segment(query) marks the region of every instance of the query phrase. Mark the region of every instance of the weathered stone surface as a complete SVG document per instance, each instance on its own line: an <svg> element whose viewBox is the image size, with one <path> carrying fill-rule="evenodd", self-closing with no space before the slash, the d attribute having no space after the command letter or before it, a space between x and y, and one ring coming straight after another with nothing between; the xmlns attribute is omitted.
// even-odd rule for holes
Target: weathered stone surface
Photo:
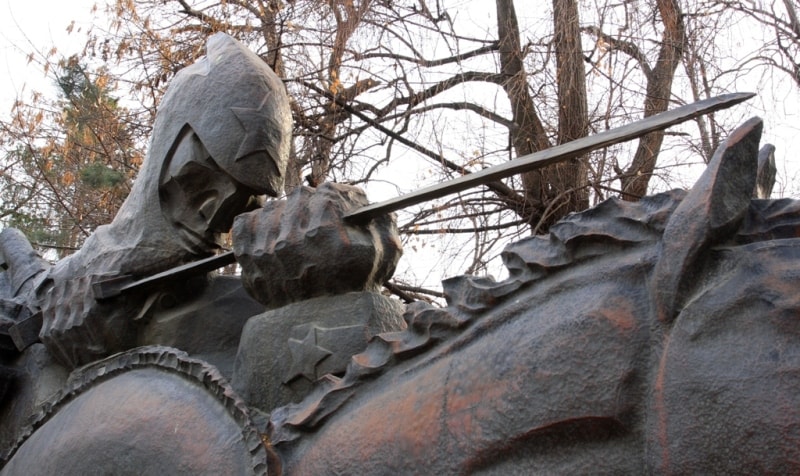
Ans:
<svg viewBox="0 0 800 476"><path fill-rule="evenodd" d="M41 316L30 319L37 309L35 303L29 302L29 297L34 294L40 277L51 267L33 248L21 231L14 228L7 228L0 232L0 268L5 271L0 272L0 358L6 357L12 359L21 351L38 340L38 335L41 324ZM0 377L0 387L4 386L2 377ZM9 369L9 375L14 372Z"/></svg>
<svg viewBox="0 0 800 476"><path fill-rule="evenodd" d="M777 171L775 161L775 148L772 144L767 144L760 149L758 157L758 170L756 183L756 187L753 194L753 198L762 199L770 199L775 183L776 175Z"/></svg>
<svg viewBox="0 0 800 476"><path fill-rule="evenodd" d="M203 277L166 283L158 290L140 290L109 299L97 300L92 285L104 279L139 279L216 253L235 215L253 208L253 194L277 194L281 191L291 138L291 113L284 85L259 57L225 34L210 37L205 58L176 74L160 105L148 154L131 192L111 224L99 227L76 253L50 267L34 253L29 243L14 229L0 233L0 253L8 270L0 275L0 387L6 387L5 398L0 398L0 449L8 449L34 414L49 414L45 400L58 391L69 369L92 363L112 353L154 342L176 344L218 366L230 377L241 328L248 317L264 308L245 295L239 280L222 278L208 281ZM143 444L142 449L130 449L142 459L128 459L124 450L111 457L113 437L106 442L80 408L54 418L67 426L76 417L81 423L70 433L60 433L72 442L59 439L59 423L46 422L47 429L36 433L28 447L6 469L6 473L49 474L100 472L139 474L149 468L160 473L171 472L165 452L143 434L128 435L129 441ZM118 409L122 398L112 397L117 390L96 380L85 384L104 387L94 396L79 397L112 420L119 414L128 416L106 428L111 434L130 424L126 431L145 432L134 416L145 409L134 406ZM212 416L217 409L202 405L203 396L180 410L162 400L164 422L172 407L175 416L190 418L192 412L200 412L200 420ZM194 389L169 389L167 383L153 392L153 399L190 396ZM42 451L40 444L60 456L40 465L33 458ZM140 387L137 401L147 401L145 377L127 388ZM16 329L24 345L8 345ZM206 469L213 474L228 473L211 464ZM190 440L196 436L191 431L173 437ZM91 466L100 458L113 459L105 465ZM38 338L43 342L21 351ZM149 421L150 415L139 415L140 421ZM37 317L23 322L22 314ZM85 429L87 441L79 441ZM212 455L220 450L208 446ZM85 452L74 451L83 444Z"/></svg>
<svg viewBox="0 0 800 476"><path fill-rule="evenodd" d="M70 368L136 346L141 322L134 322L149 297L147 293L134 293L102 302L95 300L91 288L98 280L125 275L140 278L207 256L218 249L222 233L228 230L235 215L250 209L249 202L253 194L276 194L280 191L289 150L291 119L288 99L283 84L258 56L227 35L219 34L209 38L206 57L180 71L172 81L159 108L147 157L128 197L111 224L100 227L87 239L80 251L56 263L35 295L28 298L32 307L41 307L43 315L41 339L58 360Z"/></svg>
<svg viewBox="0 0 800 476"><path fill-rule="evenodd" d="M264 311L264 307L252 299L244 289L239 278L232 276L216 276L211 279L200 278L201 284L191 285L181 293L158 292L153 294L153 306L140 333L139 342L143 345L161 345L180 349L188 353L191 357L201 359L216 367L227 379L231 378L242 329L249 318Z"/></svg>
<svg viewBox="0 0 800 476"><path fill-rule="evenodd" d="M35 414L39 407L57 396L68 377L68 373L64 368L57 364L41 343L31 346L15 360L10 368L14 370L17 378L12 382L10 391L11 395L6 402L0 402L0 451L0 463L5 460L25 427L30 424L31 416Z"/></svg>
<svg viewBox="0 0 800 476"><path fill-rule="evenodd" d="M800 402L800 329L796 318L800 303L800 201L750 201L755 182L760 121L749 122L732 134L693 190L648 197L637 203L607 202L592 210L565 218L547 237L532 237L510 246L504 256L511 276L502 282L464 276L446 282L447 308L414 307L406 314L407 330L377 335L362 353L354 356L344 375L324 378L303 401L272 410L269 436L281 456L287 474L315 474L328 471L350 474L687 474L792 474L800 471L800 421L795 410Z"/></svg>
<svg viewBox="0 0 800 476"><path fill-rule="evenodd" d="M352 356L364 350L369 340L380 333L403 329L404 323L401 318L402 306L395 300L372 292L354 292L340 295L319 297L295 303L252 317L244 328L237 356L232 384L249 405L266 412L278 406L299 400L308 393L317 379L327 374L340 374L344 372Z"/></svg>
<svg viewBox="0 0 800 476"><path fill-rule="evenodd" d="M176 140L189 130L199 140L191 146L202 146L220 169L257 193L275 196L281 193L290 150L292 117L288 98L282 81L259 56L226 34L218 33L208 37L206 55L195 63L183 69L171 80L168 91L159 106L159 114L154 125L153 155L160 158L170 154ZM162 169L161 179L167 178L165 174L177 170L174 163ZM203 189L209 185L201 183L191 183L192 188Z"/></svg>
<svg viewBox="0 0 800 476"><path fill-rule="evenodd" d="M800 237L735 246L722 246L709 251L698 269L687 304L680 310L674 325L665 336L653 383L652 415L648 422L648 438L652 447L649 472L661 474L791 474L800 470L800 423L797 410L800 406L800 323L797 318L800 307Z"/></svg>
<svg viewBox="0 0 800 476"><path fill-rule="evenodd" d="M317 188L299 187L284 200L268 202L263 208L237 217L233 226L234 250L237 260L241 264L244 284L253 297L269 308L276 308L289 303L320 296L333 295L356 291L377 292L392 275L402 252L394 217L386 215L365 225L352 225L343 221L344 213L368 203L365 193L356 187L332 183L324 183Z"/></svg>
<svg viewBox="0 0 800 476"><path fill-rule="evenodd" d="M7 465L0 470L0 475L106 474L123 475L177 475L266 474L268 453L252 425L247 410L215 369L176 350L162 347L147 347L114 356L74 372L63 391L33 419L32 435L22 442Z"/></svg>
<svg viewBox="0 0 800 476"><path fill-rule="evenodd" d="M717 150L702 175L670 219L662 240L662 256L655 267L653 283L654 305L660 321L669 322L676 316L676 307L682 304L685 298L684 286L690 286L695 279L696 262L709 247L726 238L738 228L747 213L756 184L758 165L758 146L763 125L760 119L753 118L735 130Z"/></svg>
<svg viewBox="0 0 800 476"><path fill-rule="evenodd" d="M645 377L648 371L650 295L643 279L652 268L653 251L667 218L684 194L678 193L646 198L641 204L614 202L585 216L571 215L543 244L533 238L510 247L508 257L519 269L505 282L466 277L447 282L448 308L419 307L406 315L408 330L377 335L362 354L355 355L343 377L323 380L302 403L273 410L271 440L282 456L288 474L316 474L330 468L349 474L414 474L422 469L433 474L641 474L645 465L641 427L636 426L646 394ZM593 244L617 242L604 253ZM536 242L539 253L525 253ZM346 446L341 435L349 435Z"/></svg>
<svg viewBox="0 0 800 476"><path fill-rule="evenodd" d="M50 267L50 266L32 247L21 231L14 228L6 228L0 232L0 267L6 270L6 281L0 289L0 298L10 298L14 296L26 295L34 291L35 283L35 277Z"/></svg>
<svg viewBox="0 0 800 476"><path fill-rule="evenodd" d="M508 246L502 255L510 276L499 282L487 277L460 276L444 281L446 308L416 302L402 310L398 302L376 292L393 271L401 250L391 216L361 226L342 222L343 214L367 201L359 189L335 184L299 189L286 199L237 219L234 240L249 291L271 309L247 319L265 307L244 296L239 279L198 277L108 300L94 300L90 289L97 279L129 272L134 278L160 268L156 258L181 261L206 254L235 212L244 210L255 180L269 182L259 191L276 192L284 137L258 128L280 120L280 107L264 99L256 107L232 105L228 119L166 122L167 141L152 148L162 161L146 167L138 199L157 191L159 207L127 208L111 226L99 230L80 253L48 270L22 247L20 272L0 274L0 334L19 321L17 310L44 307L44 341L19 353L0 340L0 382L8 385L0 413L0 474L433 474L792 474L800 472L800 329L800 200L750 200L768 193L770 162L757 152L761 121L749 120L725 141L691 192L673 191L630 203L614 199L560 221L545 237L530 237ZM188 92L214 83L215 66L236 78L251 77L227 63L242 48L221 36L211 40L208 58L177 81ZM166 110L177 119L191 111L180 92L170 96ZM183 348L142 347L97 360L110 350L155 342ZM239 120L241 141L211 141L210 136L229 133ZM253 159L264 168L245 178L243 165ZM95 360L67 375L54 356L70 366ZM224 99L199 99L198 110ZM171 236L177 241L162 249L159 241Z"/></svg>

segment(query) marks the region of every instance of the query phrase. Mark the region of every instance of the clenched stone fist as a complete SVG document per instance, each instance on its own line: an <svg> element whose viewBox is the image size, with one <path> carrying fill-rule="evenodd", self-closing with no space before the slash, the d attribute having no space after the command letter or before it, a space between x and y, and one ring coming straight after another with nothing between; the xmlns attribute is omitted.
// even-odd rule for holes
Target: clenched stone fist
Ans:
<svg viewBox="0 0 800 476"><path fill-rule="evenodd" d="M389 215L378 218L365 225L352 225L342 219L348 211L369 204L366 195L357 187L325 182L317 188L299 187L284 200L268 202L264 208L236 217L233 228L234 253L243 270L243 284L253 297L269 308L275 308L293 302L319 296L341 294L354 291L377 291L392 275L402 252L394 216Z"/></svg>

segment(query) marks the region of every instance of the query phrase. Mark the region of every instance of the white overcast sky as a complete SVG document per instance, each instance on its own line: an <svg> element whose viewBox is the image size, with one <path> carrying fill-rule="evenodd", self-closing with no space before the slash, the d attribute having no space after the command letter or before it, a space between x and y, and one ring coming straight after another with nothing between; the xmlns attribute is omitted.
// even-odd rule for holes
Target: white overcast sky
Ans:
<svg viewBox="0 0 800 476"><path fill-rule="evenodd" d="M45 53L55 46L62 55L67 56L80 51L85 40L83 35L77 32L78 28L85 30L94 20L91 10L96 0L0 0L0 117L6 116L15 98L23 93L23 86L27 92L34 89L44 92L54 87L51 80L45 78L41 68L34 64L28 64L27 58L29 54L34 52ZM71 34L67 34L67 27L74 19L75 31Z"/></svg>

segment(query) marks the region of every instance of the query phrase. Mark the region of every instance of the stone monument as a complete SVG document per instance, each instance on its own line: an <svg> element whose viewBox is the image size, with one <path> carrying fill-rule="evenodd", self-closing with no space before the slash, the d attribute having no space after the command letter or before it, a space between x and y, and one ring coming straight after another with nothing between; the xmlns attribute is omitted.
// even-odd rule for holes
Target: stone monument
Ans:
<svg viewBox="0 0 800 476"><path fill-rule="evenodd" d="M545 236L533 236L508 245L502 256L510 275L504 281L460 275L443 282L447 305L402 304L381 292L402 253L393 216L384 214L361 222L346 219L354 210L368 208L366 196L355 187L329 183L297 189L284 198L253 207L254 196L279 194L289 151L291 111L283 85L258 57L224 34L210 37L206 57L176 75L160 108L149 154L129 199L111 224L97 230L78 253L51 266L39 257L18 230L0 232L3 271L0 275L0 475L105 474L784 474L800 471L800 323L800 200L768 200L774 175L770 146L759 150L762 121L753 118L731 134L692 189L657 194L633 203L613 199L562 220ZM207 274L209 263L217 263L218 237L232 225L235 258L242 266L242 277Z"/></svg>

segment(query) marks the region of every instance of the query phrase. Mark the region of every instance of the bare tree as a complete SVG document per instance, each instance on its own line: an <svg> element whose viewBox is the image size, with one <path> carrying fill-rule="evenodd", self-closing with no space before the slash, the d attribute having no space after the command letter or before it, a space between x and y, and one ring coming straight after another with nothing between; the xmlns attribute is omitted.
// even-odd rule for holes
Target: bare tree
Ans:
<svg viewBox="0 0 800 476"><path fill-rule="evenodd" d="M800 18L799 14L800 8L797 3L791 0L771 1L745 1L707 0L701 4L710 14L723 15L733 15L739 17L745 17L755 21L754 27L760 27L765 33L765 41L753 48L751 52L739 67L748 68L751 64L755 64L783 72L800 87Z"/></svg>
<svg viewBox="0 0 800 476"><path fill-rule="evenodd" d="M518 11L513 0L496 0L494 4L440 0L292 0L108 0L108 28L89 31L83 60L105 63L138 104L131 107L130 121L141 132L150 127L161 93L174 73L200 56L208 34L224 30L252 48L283 78L293 100L295 146L288 172L287 191L306 182L313 186L327 179L369 186L389 182L399 191L416 188L418 180L437 181L467 173L663 111L671 106L723 93L731 86L720 81L724 74L746 65L723 66L715 40L736 14L748 18L775 32L775 39L760 49L765 58L753 57L750 63L794 74L797 66L796 7L789 1L766 8L755 3L715 0L591 1L558 0L534 13ZM664 172L659 168L666 148L691 147L707 159L728 124L713 116L696 121L699 140L692 142L679 135L652 133L634 145L609 148L566 163L498 182L402 214L400 226L411 248L446 236L448 251L457 254L467 272L483 272L510 236L544 232L561 217L612 195L634 200L647 193L653 177ZM686 80L675 76L683 64ZM405 283L412 292L420 291L415 283Z"/></svg>
<svg viewBox="0 0 800 476"><path fill-rule="evenodd" d="M51 70L60 95L57 99L50 100L35 94L31 104L16 102L10 121L0 121L0 134L5 148L3 173L0 177L0 212L6 225L20 227L40 246L57 249L61 256L76 249L94 228L111 220L129 191L131 182L142 161L143 153L137 143L137 130L128 123L128 111L118 105L108 74L103 70L89 71L75 56L61 61Z"/></svg>

